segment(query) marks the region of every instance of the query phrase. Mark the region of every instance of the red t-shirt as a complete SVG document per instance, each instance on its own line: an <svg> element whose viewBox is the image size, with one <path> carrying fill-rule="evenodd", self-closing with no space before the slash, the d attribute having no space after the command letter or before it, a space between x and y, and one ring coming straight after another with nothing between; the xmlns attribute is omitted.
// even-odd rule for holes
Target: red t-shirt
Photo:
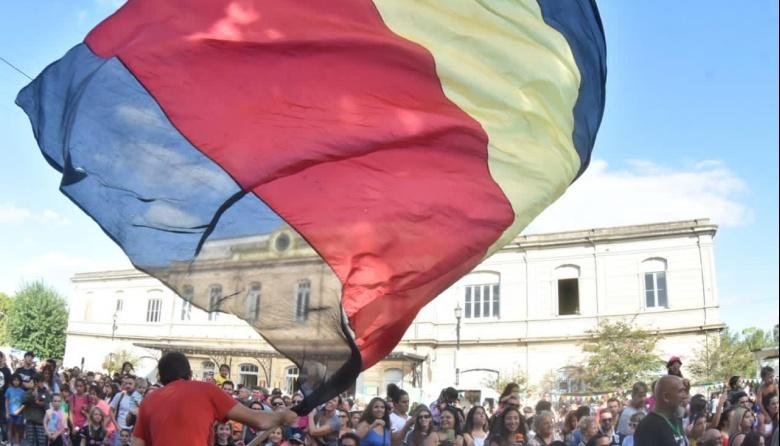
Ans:
<svg viewBox="0 0 780 446"><path fill-rule="evenodd" d="M139 415L132 435L143 440L147 446L161 445L165 446L170 445L207 446L214 421L224 421L228 412L238 403L213 384L188 380L176 380L155 391L144 399L139 409Z"/></svg>

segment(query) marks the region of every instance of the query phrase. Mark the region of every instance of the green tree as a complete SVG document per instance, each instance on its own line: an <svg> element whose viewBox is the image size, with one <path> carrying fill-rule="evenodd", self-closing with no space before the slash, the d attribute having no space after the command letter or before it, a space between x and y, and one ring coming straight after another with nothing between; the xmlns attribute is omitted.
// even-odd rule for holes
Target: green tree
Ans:
<svg viewBox="0 0 780 446"><path fill-rule="evenodd" d="M8 316L12 303L12 299L4 293L0 292L0 345L7 345L7 331L6 324Z"/></svg>
<svg viewBox="0 0 780 446"><path fill-rule="evenodd" d="M715 381L722 382L734 375L753 377L756 373L756 362L752 351L774 345L771 333L752 327L744 330L740 333L735 333L726 328L719 335L706 337L702 347L695 352L693 360L688 367L695 379L699 381L710 382Z"/></svg>
<svg viewBox="0 0 780 446"><path fill-rule="evenodd" d="M645 330L636 329L624 322L614 322L604 321L595 329L587 331L589 338L580 344L584 352L588 354L587 361L582 365L583 374L582 378L589 391L618 391L627 389L638 380L646 380L657 373L664 363L655 352L658 336Z"/></svg>
<svg viewBox="0 0 780 446"><path fill-rule="evenodd" d="M121 350L116 352L110 353L104 358L102 365L103 369L112 374L116 372L120 372L122 365L126 362L130 362L135 369L139 364L139 358L135 356L131 353L125 350Z"/></svg>
<svg viewBox="0 0 780 446"><path fill-rule="evenodd" d="M521 394L527 393L531 390L529 386L527 375L518 368L506 371L501 371L498 379L492 379L486 384L500 394L508 384L513 383L517 384Z"/></svg>
<svg viewBox="0 0 780 446"><path fill-rule="evenodd" d="M39 357L63 358L65 346L65 332L67 327L68 313L65 299L54 290L46 286L41 281L26 284L16 294L7 317L7 326L8 342L15 348L34 351Z"/></svg>

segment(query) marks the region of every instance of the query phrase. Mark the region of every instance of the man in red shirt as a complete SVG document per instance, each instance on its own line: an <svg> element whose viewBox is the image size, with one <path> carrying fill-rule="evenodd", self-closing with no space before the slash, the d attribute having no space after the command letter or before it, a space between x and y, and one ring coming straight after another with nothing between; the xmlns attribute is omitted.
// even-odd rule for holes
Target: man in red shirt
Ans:
<svg viewBox="0 0 780 446"><path fill-rule="evenodd" d="M229 396L213 384L191 380L192 373L187 358L179 352L171 352L163 355L158 364L160 382L165 386L146 397L140 407L138 417L133 433L133 446L165 446L177 444L192 446L206 446L211 436L213 423L217 421L233 420L250 426L258 430L264 430L284 424L294 423L299 418L294 412L287 410L272 412L253 411Z"/></svg>

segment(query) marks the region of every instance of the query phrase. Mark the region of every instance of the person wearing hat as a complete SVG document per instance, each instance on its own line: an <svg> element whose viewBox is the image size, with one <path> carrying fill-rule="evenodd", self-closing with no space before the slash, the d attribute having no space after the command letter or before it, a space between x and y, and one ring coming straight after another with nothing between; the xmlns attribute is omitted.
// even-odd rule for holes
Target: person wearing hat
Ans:
<svg viewBox="0 0 780 446"><path fill-rule="evenodd" d="M684 378L680 370L682 365L681 359L677 356L672 356L666 364L667 372L670 375L679 376L677 377Z"/></svg>

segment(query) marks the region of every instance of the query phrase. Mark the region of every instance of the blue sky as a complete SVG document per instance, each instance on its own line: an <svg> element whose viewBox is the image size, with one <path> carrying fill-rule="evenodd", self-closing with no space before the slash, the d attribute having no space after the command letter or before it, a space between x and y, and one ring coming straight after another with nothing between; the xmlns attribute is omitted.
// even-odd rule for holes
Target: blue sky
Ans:
<svg viewBox="0 0 780 446"><path fill-rule="evenodd" d="M722 1L612 1L599 2L607 38L609 75L606 114L597 140L592 167L564 198L528 228L533 232L701 217L709 217L720 226L715 243L721 318L732 327L758 326L769 329L778 320L778 3L770 0L737 3ZM127 266L124 256L93 223L57 191L59 176L40 157L26 117L13 103L16 94L29 80L0 62L0 132L3 136L0 161L4 171L0 178L0 290L10 294L24 281L43 277L67 295L72 272ZM84 35L122 2L111 0L30 1L0 1L0 55L33 77L83 39ZM558 215L578 215L562 225ZM598 203L582 200L597 195Z"/></svg>

